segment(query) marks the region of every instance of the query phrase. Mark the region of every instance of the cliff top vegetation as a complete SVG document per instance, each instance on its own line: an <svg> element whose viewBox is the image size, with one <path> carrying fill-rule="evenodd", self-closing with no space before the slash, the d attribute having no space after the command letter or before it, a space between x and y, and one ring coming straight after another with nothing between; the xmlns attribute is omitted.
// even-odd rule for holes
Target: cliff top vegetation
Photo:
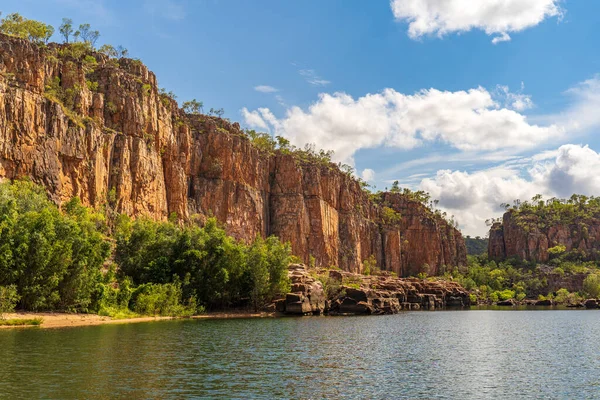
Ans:
<svg viewBox="0 0 600 400"><path fill-rule="evenodd" d="M122 47L105 43L98 47L100 32L86 23L76 26L70 18L64 18L58 30L63 44L48 43L55 32L55 28L42 22L28 19L16 13L7 16L0 21L0 33L28 40L40 47L48 50L47 58L66 64L62 76L53 76L46 84L45 96L50 100L60 105L71 122L80 126L97 123L91 118L82 116L76 105L76 98L83 90L100 91L97 71L103 68L120 68L129 74L142 64L139 59L130 59L128 50ZM381 195L386 192L380 191L373 193L369 183L358 177L351 165L332 162L333 152L315 148L315 144L307 144L303 147L294 146L287 138L253 130L240 130L242 136L246 137L256 149L268 155L280 154L293 156L299 163L338 171L354 181L370 200L382 207L390 208L390 204L383 204ZM174 93L163 88L153 88L150 82L146 82L138 77L140 90L147 94L156 91L163 105L172 111L176 120L182 124L194 118L213 118L217 120L223 120L224 109L211 107L205 115L204 102L194 99L183 102L180 109L176 101L177 97ZM392 186L389 192L402 195L407 199L422 204L430 217L446 220L452 227L458 227L458 223L451 217L437 208L438 200L432 201L426 192L400 188L397 180ZM74 77L78 70L83 70L85 75L85 86ZM386 221L396 221L400 215L387 212ZM117 108L111 101L107 101L105 107L110 112L115 112ZM153 138L147 138L149 144Z"/></svg>
<svg viewBox="0 0 600 400"><path fill-rule="evenodd" d="M589 196L574 194L569 199L560 199L555 197L545 200L538 194L528 201L515 200L512 205L505 203L500 205L513 217L517 224L527 230L536 228L541 230L545 230L551 226L577 224L600 219L600 197ZM490 225L501 222L501 219L491 219L486 222Z"/></svg>

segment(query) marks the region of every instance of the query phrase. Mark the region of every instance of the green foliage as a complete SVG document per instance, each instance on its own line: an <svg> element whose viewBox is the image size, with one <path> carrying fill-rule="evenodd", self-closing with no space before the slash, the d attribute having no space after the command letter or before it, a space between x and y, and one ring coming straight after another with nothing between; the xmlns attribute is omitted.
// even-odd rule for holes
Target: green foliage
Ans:
<svg viewBox="0 0 600 400"><path fill-rule="evenodd" d="M289 263L291 251L288 245L283 245L274 237L272 236L264 240L258 236L247 250L247 258L246 260L249 272L251 287L250 293L253 305L256 310L263 306L266 302L272 299L278 294L282 294L290 290L290 286L287 274L287 267Z"/></svg>
<svg viewBox="0 0 600 400"><path fill-rule="evenodd" d="M67 18L63 18L62 23L59 28L59 31L64 40L65 43L69 43L69 40L74 31L73 28L73 22L71 19Z"/></svg>
<svg viewBox="0 0 600 400"><path fill-rule="evenodd" d="M43 318L24 319L14 318L16 319L0 319L0 326L38 326L42 324L43 320Z"/></svg>
<svg viewBox="0 0 600 400"><path fill-rule="evenodd" d="M384 206L381 211L381 215L382 219L385 224L392 225L396 224L400 222L402 218L400 213L397 212L391 208L386 206Z"/></svg>
<svg viewBox="0 0 600 400"><path fill-rule="evenodd" d="M194 99L184 102L182 105L183 111L189 114L195 114L195 115L199 114L203 112L203 102Z"/></svg>
<svg viewBox="0 0 600 400"><path fill-rule="evenodd" d="M303 148L299 148L291 144L289 140L281 136L276 136L273 138L270 134L253 130L245 130L245 135L250 139L251 143L261 151L271 155L277 152L287 155L293 155L295 159L300 162L314 164L325 167L331 167L332 158L334 153L333 151L326 151L321 149L317 151L315 144L306 144Z"/></svg>
<svg viewBox="0 0 600 400"><path fill-rule="evenodd" d="M554 301L559 304L571 304L571 305L580 303L584 300L579 294L575 293L570 293L567 289L561 288L556 293L554 297Z"/></svg>
<svg viewBox="0 0 600 400"><path fill-rule="evenodd" d="M149 84L143 84L142 87L142 91L145 96L150 96L150 95L152 92L152 86Z"/></svg>
<svg viewBox="0 0 600 400"><path fill-rule="evenodd" d="M17 292L17 288L14 284L9 286L0 286L0 320L4 319L3 314L13 312L18 301L19 297Z"/></svg>
<svg viewBox="0 0 600 400"><path fill-rule="evenodd" d="M520 301L526 298L535 299L553 299L558 295L560 303L575 304L581 301L580 294L559 291L555 294L549 292L548 279L552 278L552 275L565 276L567 280L569 275L578 274L590 274L584 281L583 290L591 296L600 295L600 275L596 275L598 269L594 262L581 263L566 261L555 262L556 268L550 269L547 265L539 266L523 263L517 260L513 260L497 263L487 259L487 255L473 256L469 255L467 268L459 270L451 270L443 277L457 282L476 295L480 301L497 301L509 298L514 298Z"/></svg>
<svg viewBox="0 0 600 400"><path fill-rule="evenodd" d="M76 42L70 43L65 45L58 50L58 55L61 57L67 57L72 58L76 60L80 60L83 57L90 54L91 51L93 50L90 44L86 42Z"/></svg>
<svg viewBox="0 0 600 400"><path fill-rule="evenodd" d="M288 284L287 271L291 253L289 245L282 244L274 237L265 240L258 238L249 246L237 242L227 235L214 218L209 219L203 228L192 226L179 227L172 222L158 222L142 219L133 222L127 218L122 218L117 227L116 237L117 241L115 259L120 266L120 275L131 277L134 284L156 283L165 284L181 280L184 299L195 297L200 305L210 308L241 304L244 298L250 298L254 306L258 307L278 293L285 292Z"/></svg>
<svg viewBox="0 0 600 400"><path fill-rule="evenodd" d="M598 197L573 194L570 198L566 199L551 198L544 201L540 195L535 196L529 201L525 201L515 200L512 207L507 204L504 204L517 225L527 232L534 230L546 231L549 227L560 225L569 226L573 234L585 238L589 237L587 225L591 222L597 221L600 217L600 198ZM561 244L552 248L551 255L556 256L561 255L566 249ZM591 259L588 254L582 254L583 258ZM599 255L597 253L593 259L598 259Z"/></svg>
<svg viewBox="0 0 600 400"><path fill-rule="evenodd" d="M85 72L86 73L92 73L97 66L98 65L97 61L95 57L91 55L85 55L85 56L82 61L82 65Z"/></svg>
<svg viewBox="0 0 600 400"><path fill-rule="evenodd" d="M98 90L99 85L98 82L94 81L89 81L89 80L85 82L87 86L90 91L97 92Z"/></svg>
<svg viewBox="0 0 600 400"><path fill-rule="evenodd" d="M508 289L507 289L500 291L496 291L492 293L492 296L497 298L498 300L502 301L512 299L515 297L515 291Z"/></svg>
<svg viewBox="0 0 600 400"><path fill-rule="evenodd" d="M267 133L257 132L254 130L246 130L245 132L248 137L253 145L261 151L266 153L273 154L277 147L277 143L271 136L271 135Z"/></svg>
<svg viewBox="0 0 600 400"><path fill-rule="evenodd" d="M225 112L223 108L216 109L212 108L211 108L208 113L210 115L217 116L215 117L221 118L224 114Z"/></svg>
<svg viewBox="0 0 600 400"><path fill-rule="evenodd" d="M356 275L345 275L342 280L342 284L348 287L354 288L355 289L359 289L361 284L362 284L362 280L360 276Z"/></svg>
<svg viewBox="0 0 600 400"><path fill-rule="evenodd" d="M589 274L585 279L583 283L583 290L589 297L596 298L600 297L600 275L596 274Z"/></svg>
<svg viewBox="0 0 600 400"><path fill-rule="evenodd" d="M132 295L133 311L138 314L143 315L166 316L190 316L196 314L197 310L196 301L194 297L190 297L184 306L182 303L182 294L181 285L178 281L174 283L160 284L147 283L138 286Z"/></svg>
<svg viewBox="0 0 600 400"><path fill-rule="evenodd" d="M553 256L555 255L559 255L565 252L566 250L566 246L562 245L558 245L550 248L548 248L548 253Z"/></svg>
<svg viewBox="0 0 600 400"><path fill-rule="evenodd" d="M363 273L364 275L368 275L375 274L379 272L379 270L377 267L377 263L375 255L371 254L369 258L363 260Z"/></svg>
<svg viewBox="0 0 600 400"><path fill-rule="evenodd" d="M79 29L74 34L76 41L80 36L84 43L88 44L93 48L100 35L99 31L95 30L92 30L90 24L87 23L79 25Z"/></svg>
<svg viewBox="0 0 600 400"><path fill-rule="evenodd" d="M20 299L19 304L22 308L30 310L44 310L55 309L79 311L88 310L95 285L100 276L100 270L110 251L110 247L103 234L104 224L103 216L96 214L81 206L77 198L65 204L63 213L47 199L44 190L24 180L13 183L0 183L0 255L0 286L15 285Z"/></svg>
<svg viewBox="0 0 600 400"><path fill-rule="evenodd" d="M41 22L27 19L17 13L13 13L8 15L0 21L0 32L6 34L26 39L38 44L46 44L54 32L54 28L50 25L45 24Z"/></svg>
<svg viewBox="0 0 600 400"><path fill-rule="evenodd" d="M474 238L468 235L465 238L465 243L467 250L467 254L474 255L479 255L487 253L488 243L488 238L482 238L478 236Z"/></svg>

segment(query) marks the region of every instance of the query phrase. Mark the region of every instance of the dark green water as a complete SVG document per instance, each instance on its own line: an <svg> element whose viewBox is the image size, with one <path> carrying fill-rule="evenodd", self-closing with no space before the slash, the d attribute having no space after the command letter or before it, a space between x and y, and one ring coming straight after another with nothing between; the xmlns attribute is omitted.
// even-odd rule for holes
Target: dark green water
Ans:
<svg viewBox="0 0 600 400"><path fill-rule="evenodd" d="M482 311L412 312L382 317L309 317L303 318L171 321L50 330L34 329L0 330L0 398L10 399L61 398L300 398L353 398L364 399L410 398L471 399L502 398L584 399L600 398L600 311Z"/></svg>

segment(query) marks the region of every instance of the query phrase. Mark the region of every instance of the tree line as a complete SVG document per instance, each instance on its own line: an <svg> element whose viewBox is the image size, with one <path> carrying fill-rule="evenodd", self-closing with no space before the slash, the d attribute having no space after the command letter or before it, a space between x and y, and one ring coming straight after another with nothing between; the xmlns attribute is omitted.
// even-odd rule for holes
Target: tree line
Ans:
<svg viewBox="0 0 600 400"><path fill-rule="evenodd" d="M209 218L202 227L192 223L180 225L173 219L161 222L142 218L134 220L122 214L108 218L109 213L84 207L78 198L74 198L59 208L47 198L45 189L28 181L0 182L0 304L8 304L21 310L36 311L53 310L98 313L105 315L129 315L133 313L151 315L190 315L208 309L235 307L250 307L259 309L276 296L289 290L287 267L291 259L290 246L279 241L276 237L258 238L248 244L230 238L214 218Z"/></svg>

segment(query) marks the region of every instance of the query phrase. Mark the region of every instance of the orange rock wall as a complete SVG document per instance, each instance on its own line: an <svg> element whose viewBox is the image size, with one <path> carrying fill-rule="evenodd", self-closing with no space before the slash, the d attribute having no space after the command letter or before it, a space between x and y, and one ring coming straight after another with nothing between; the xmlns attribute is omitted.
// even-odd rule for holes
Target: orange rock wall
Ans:
<svg viewBox="0 0 600 400"><path fill-rule="evenodd" d="M379 205L373 203L357 182L334 166L303 163L291 155L262 153L245 137L238 124L214 117L184 114L173 101L159 94L155 75L138 61L122 59L116 63L99 54L95 56L98 63L93 72L86 71L82 62L60 54L60 45L43 49L25 40L0 35L0 178L14 179L27 176L46 187L51 198L58 204L78 195L83 203L95 207L107 206L128 215L165 219L173 212L183 219L214 216L223 223L230 235L247 242L258 236L275 235L291 243L294 253L307 263L314 259L316 266L338 266L346 271L362 272L364 260L374 255L379 267L406 276L422 272L437 274L443 265L452 266L466 264L466 249L460 233L419 204L396 194L387 194L384 201L403 215L402 221L392 226L382 223ZM47 87L57 76L61 81L61 90L71 90L72 107L67 108L50 94ZM91 91L85 81L98 81L98 90Z"/></svg>
<svg viewBox="0 0 600 400"><path fill-rule="evenodd" d="M489 237L488 254L491 259L500 260L515 258L522 260L540 262L547 262L549 258L548 249L558 245L564 245L567 251L575 250L581 253L583 258L596 259L600 256L600 221L593 217L588 220L583 220L570 224L558 224L542 229L537 227L534 216L529 216L527 223L519 223L510 211L504 214L502 223L495 223L491 228Z"/></svg>

